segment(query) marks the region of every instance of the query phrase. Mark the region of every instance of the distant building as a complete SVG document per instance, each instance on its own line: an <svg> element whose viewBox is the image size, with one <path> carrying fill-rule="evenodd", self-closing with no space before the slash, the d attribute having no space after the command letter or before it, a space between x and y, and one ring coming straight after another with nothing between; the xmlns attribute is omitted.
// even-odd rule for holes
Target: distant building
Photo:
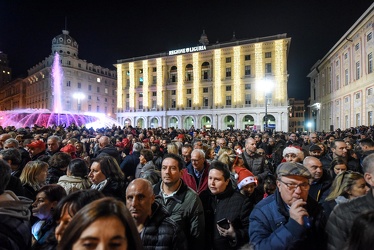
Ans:
<svg viewBox="0 0 374 250"><path fill-rule="evenodd" d="M311 95L310 106L310 115L313 125L313 130L322 131L331 131L338 128L345 129L362 125L373 125L374 99L374 67L373 63L374 45L374 4L372 4L355 23L331 49L322 59L316 62L308 76L310 79Z"/></svg>
<svg viewBox="0 0 374 250"><path fill-rule="evenodd" d="M9 64L7 54L6 54L1 51L0 52L0 86L2 86L5 84L10 82L12 74L11 69L9 66Z"/></svg>
<svg viewBox="0 0 374 250"><path fill-rule="evenodd" d="M288 131L291 132L302 132L306 131L305 116L305 105L304 100L297 100L294 98L289 98L289 127Z"/></svg>
<svg viewBox="0 0 374 250"><path fill-rule="evenodd" d="M287 62L290 43L291 39L284 34L259 38L238 40L234 37L230 42L209 44L207 35L203 32L199 45L185 48L178 48L168 52L140 57L118 60L116 65L118 86L117 93L117 120L122 125L130 125L144 128L153 127L175 127L188 130L192 125L196 128L208 128L225 129L230 128L263 130L265 123L265 113L267 113L268 127L280 131L288 131L287 83L288 79ZM267 85L270 81L274 87Z"/></svg>
<svg viewBox="0 0 374 250"><path fill-rule="evenodd" d="M78 58L78 44L75 39L70 36L68 30L63 30L61 34L53 38L52 43L52 50L50 55L33 67L28 70L28 75L25 79L13 81L7 88L7 92L5 89L0 90L0 107L4 110L20 108L43 109L53 110L53 104L54 102L53 89L52 67L56 52L60 58L62 82L61 90L62 110L73 112L94 112L103 113L115 119L116 105L116 71L89 63L85 60ZM18 99L17 92L24 93L22 101ZM9 105L10 100L15 105Z"/></svg>

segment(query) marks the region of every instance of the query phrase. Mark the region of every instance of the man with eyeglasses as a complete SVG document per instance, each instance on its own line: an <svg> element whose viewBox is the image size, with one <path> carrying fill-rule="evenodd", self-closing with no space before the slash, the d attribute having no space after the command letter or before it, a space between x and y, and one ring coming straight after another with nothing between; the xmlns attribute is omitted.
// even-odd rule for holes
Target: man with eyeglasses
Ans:
<svg viewBox="0 0 374 250"><path fill-rule="evenodd" d="M205 154L203 150L201 149L194 149L191 154L191 163L185 167L182 171L182 179L186 184L188 186L192 189L199 194L208 188L208 174L210 165L205 159Z"/></svg>
<svg viewBox="0 0 374 250"><path fill-rule="evenodd" d="M303 164L309 171L310 172L312 177L310 182L310 186L309 195L310 196L318 202L321 203L323 202L330 192L330 188L332 184L332 180L330 176L327 172L323 167L321 162L318 158L311 156L309 156L304 159Z"/></svg>
<svg viewBox="0 0 374 250"><path fill-rule="evenodd" d="M182 148L181 149L181 156L185 163L185 167L186 166L190 165L191 161L191 154L193 150L193 148L191 144L183 144Z"/></svg>
<svg viewBox="0 0 374 250"><path fill-rule="evenodd" d="M310 171L300 163L286 162L279 165L276 172L277 180L277 188L274 194L269 196L258 203L250 215L250 223L249 230L250 242L254 245L255 249L325 249L326 241L324 235L324 227L326 222L326 218L319 204L312 198L308 194L310 186L309 187Z"/></svg>

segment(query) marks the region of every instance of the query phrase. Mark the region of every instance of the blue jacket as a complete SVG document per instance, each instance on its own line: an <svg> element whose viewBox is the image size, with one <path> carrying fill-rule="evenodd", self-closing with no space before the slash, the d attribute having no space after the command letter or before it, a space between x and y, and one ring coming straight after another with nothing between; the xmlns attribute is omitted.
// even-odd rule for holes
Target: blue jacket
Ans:
<svg viewBox="0 0 374 250"><path fill-rule="evenodd" d="M277 189L275 193L259 202L250 215L249 233L250 241L256 249L266 250L287 249L326 249L326 238L324 235L324 230L326 223L326 218L320 205L312 198L308 197L306 206L312 226L308 229L298 223L289 217L289 212Z"/></svg>

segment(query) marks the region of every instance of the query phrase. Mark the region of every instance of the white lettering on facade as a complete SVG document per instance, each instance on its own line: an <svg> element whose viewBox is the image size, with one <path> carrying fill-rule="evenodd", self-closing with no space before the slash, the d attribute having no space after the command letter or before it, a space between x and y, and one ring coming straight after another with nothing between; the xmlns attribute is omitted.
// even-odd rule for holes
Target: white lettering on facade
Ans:
<svg viewBox="0 0 374 250"><path fill-rule="evenodd" d="M195 47L190 47L181 49L173 50L169 51L169 55L174 55L188 53L200 51L206 50L206 46L197 46Z"/></svg>

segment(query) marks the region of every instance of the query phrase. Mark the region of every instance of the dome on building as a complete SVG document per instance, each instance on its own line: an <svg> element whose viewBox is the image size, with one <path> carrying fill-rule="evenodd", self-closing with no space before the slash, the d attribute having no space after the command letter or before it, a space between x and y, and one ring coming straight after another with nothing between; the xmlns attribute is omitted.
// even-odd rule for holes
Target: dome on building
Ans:
<svg viewBox="0 0 374 250"><path fill-rule="evenodd" d="M61 34L57 36L52 39L52 54L58 53L63 56L69 56L78 57L78 44L75 39L70 36L68 30L62 30L62 34Z"/></svg>

